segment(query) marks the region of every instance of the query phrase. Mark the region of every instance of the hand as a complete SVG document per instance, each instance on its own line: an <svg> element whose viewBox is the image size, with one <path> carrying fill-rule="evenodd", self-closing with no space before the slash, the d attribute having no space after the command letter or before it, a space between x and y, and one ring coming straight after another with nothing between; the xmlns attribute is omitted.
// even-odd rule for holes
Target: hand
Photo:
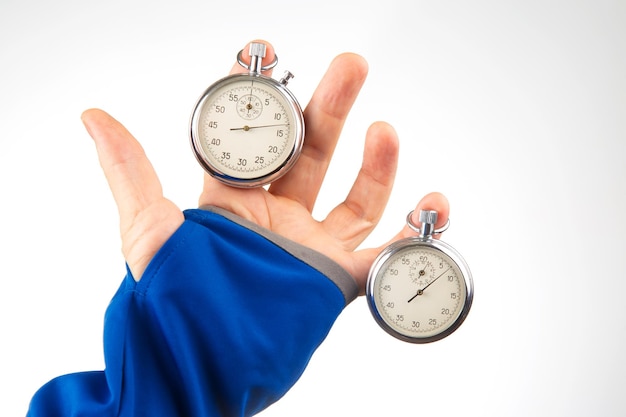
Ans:
<svg viewBox="0 0 626 417"><path fill-rule="evenodd" d="M367 75L367 63L358 55L346 53L334 58L305 110L306 136L301 156L291 171L268 188L246 189L232 188L222 184L206 174L199 204L218 206L326 255L337 262L353 276L363 294L370 265L382 247L390 242L416 234L406 226L388 242L378 248L356 250L376 226L382 215L392 189L396 171L398 155L398 139L393 127L383 122L373 123L367 131L362 166L348 196L321 221L314 220L311 213L344 123ZM158 177L140 145L120 123L101 110L91 109L83 113L82 120L95 142L100 162L118 207L123 254L135 279L139 280L153 256L183 222L183 214L176 205L164 197ZM430 193L421 200L415 210L430 209L439 211L437 227L441 226L448 220L449 206L447 199L439 193ZM266 59L270 63L274 57L274 49L268 43ZM235 63L231 73L244 72L242 67ZM416 225L418 214L414 214Z"/></svg>

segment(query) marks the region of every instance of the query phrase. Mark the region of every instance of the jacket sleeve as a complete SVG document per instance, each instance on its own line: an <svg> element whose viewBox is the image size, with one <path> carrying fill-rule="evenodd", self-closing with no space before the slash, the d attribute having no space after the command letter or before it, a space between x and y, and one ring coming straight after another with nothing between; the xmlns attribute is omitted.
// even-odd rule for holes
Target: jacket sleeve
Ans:
<svg viewBox="0 0 626 417"><path fill-rule="evenodd" d="M185 211L185 222L156 255L139 282L135 282L129 271L106 311L104 330L105 371L64 375L41 387L32 399L29 411L30 417L51 416L248 416L256 414L283 396L302 374L312 354L324 339L343 308L356 297L358 290L353 278L338 265L323 255L281 237L220 209L208 208Z"/></svg>

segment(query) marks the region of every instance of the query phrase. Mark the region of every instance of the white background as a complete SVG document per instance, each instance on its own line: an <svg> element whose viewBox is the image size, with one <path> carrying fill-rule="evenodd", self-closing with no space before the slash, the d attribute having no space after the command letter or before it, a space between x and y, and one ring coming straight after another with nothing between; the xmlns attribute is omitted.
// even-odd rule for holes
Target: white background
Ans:
<svg viewBox="0 0 626 417"><path fill-rule="evenodd" d="M362 297L347 308L297 384L282 400L261 414L265 417L337 415L512 416L624 416L626 376L626 242L626 163L626 3L618 0L540 1L277 1L168 1L0 0L0 339L0 416L24 415L33 392L52 377L69 372L103 368L101 340L103 314L124 273L117 228L117 215L92 144L78 117L85 108L101 107L120 120L140 139L161 177L166 194L182 208L195 207L202 175L188 145L187 124L194 102L207 85L228 72L239 49L253 38L272 41L280 58L276 76L289 68L296 76L289 85L304 106L333 56L345 51L360 53L369 61L370 75L347 123L315 213L320 218L343 199L357 172L366 128L376 119L391 122L401 137L401 157L396 187L381 225L365 244L377 247L400 229L407 213L425 193L438 189L450 198L452 226L443 238L462 252L472 268L476 285L475 304L465 324L448 339L421 347L393 340L375 325Z"/></svg>

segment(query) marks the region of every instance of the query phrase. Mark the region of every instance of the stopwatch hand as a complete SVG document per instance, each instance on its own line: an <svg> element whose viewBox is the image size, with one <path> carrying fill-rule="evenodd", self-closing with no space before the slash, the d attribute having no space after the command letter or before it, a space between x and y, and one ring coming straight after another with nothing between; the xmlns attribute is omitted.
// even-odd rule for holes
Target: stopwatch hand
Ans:
<svg viewBox="0 0 626 417"><path fill-rule="evenodd" d="M242 127L232 128L230 129L231 131L240 130L248 131L253 129L262 128L273 127L282 126L286 126L286 124L270 124L272 125L268 125L250 126L246 125Z"/></svg>

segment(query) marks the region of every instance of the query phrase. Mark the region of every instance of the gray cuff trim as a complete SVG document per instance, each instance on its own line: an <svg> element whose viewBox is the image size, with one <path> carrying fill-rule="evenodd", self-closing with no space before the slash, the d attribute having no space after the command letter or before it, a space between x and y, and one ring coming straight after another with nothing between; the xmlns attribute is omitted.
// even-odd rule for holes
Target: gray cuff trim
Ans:
<svg viewBox="0 0 626 417"><path fill-rule="evenodd" d="M358 296L358 287L355 280L346 270L333 260L319 252L292 241L252 222L221 208L213 206L201 206L200 209L212 212L222 216L262 236L326 276L338 287L343 294L346 306Z"/></svg>

